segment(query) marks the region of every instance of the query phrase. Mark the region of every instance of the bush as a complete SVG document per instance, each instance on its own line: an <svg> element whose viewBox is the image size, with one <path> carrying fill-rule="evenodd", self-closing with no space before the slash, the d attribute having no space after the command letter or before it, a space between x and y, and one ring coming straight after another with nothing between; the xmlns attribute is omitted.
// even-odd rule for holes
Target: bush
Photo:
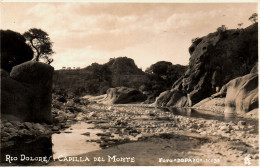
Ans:
<svg viewBox="0 0 260 167"><path fill-rule="evenodd" d="M31 48L24 42L26 41L24 37L20 34L16 32L9 30L0 30L1 38L1 68L9 72L11 71L14 66L18 65L27 61L32 60L33 56L33 52Z"/></svg>
<svg viewBox="0 0 260 167"><path fill-rule="evenodd" d="M224 25L222 25L222 26L217 28L217 32L225 32L227 29L228 28Z"/></svg>

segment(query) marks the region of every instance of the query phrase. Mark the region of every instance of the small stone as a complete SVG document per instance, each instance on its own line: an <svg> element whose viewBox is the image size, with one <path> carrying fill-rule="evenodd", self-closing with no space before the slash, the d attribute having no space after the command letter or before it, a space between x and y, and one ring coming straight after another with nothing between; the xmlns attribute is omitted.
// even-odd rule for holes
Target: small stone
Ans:
<svg viewBox="0 0 260 167"><path fill-rule="evenodd" d="M254 154L256 155L253 155L253 159L259 159L259 155L258 154Z"/></svg>
<svg viewBox="0 0 260 167"><path fill-rule="evenodd" d="M53 126L52 130L55 131L59 131L59 128L57 126Z"/></svg>
<svg viewBox="0 0 260 167"><path fill-rule="evenodd" d="M80 135L90 136L90 132L86 132Z"/></svg>
<svg viewBox="0 0 260 167"><path fill-rule="evenodd" d="M37 123L34 125L34 129L41 131L39 132L44 132L45 130L45 129L41 124Z"/></svg>
<svg viewBox="0 0 260 167"><path fill-rule="evenodd" d="M220 128L219 126L220 130L224 131L228 130L228 127L226 126L220 126Z"/></svg>
<svg viewBox="0 0 260 167"><path fill-rule="evenodd" d="M206 135L207 133L208 132L204 131L199 134L201 135Z"/></svg>
<svg viewBox="0 0 260 167"><path fill-rule="evenodd" d="M245 125L246 125L246 122L244 121L239 121L238 124L238 126Z"/></svg>
<svg viewBox="0 0 260 167"><path fill-rule="evenodd" d="M245 130L246 127L244 125L240 125L239 128L241 130Z"/></svg>
<svg viewBox="0 0 260 167"><path fill-rule="evenodd" d="M29 133L30 132L26 129L22 129L18 131L18 134L22 136L24 135L28 135Z"/></svg>
<svg viewBox="0 0 260 167"><path fill-rule="evenodd" d="M235 130L239 130L239 126L232 126L232 129Z"/></svg>
<svg viewBox="0 0 260 167"><path fill-rule="evenodd" d="M10 135L10 134L6 132L2 132L1 135L1 137L9 137Z"/></svg>
<svg viewBox="0 0 260 167"><path fill-rule="evenodd" d="M116 143L113 141L108 141L109 146L110 145L114 145Z"/></svg>
<svg viewBox="0 0 260 167"><path fill-rule="evenodd" d="M3 126L8 127L12 127L13 125L9 122L8 122Z"/></svg>
<svg viewBox="0 0 260 167"><path fill-rule="evenodd" d="M70 131L64 131L64 133L73 133Z"/></svg>
<svg viewBox="0 0 260 167"><path fill-rule="evenodd" d="M32 130L33 128L33 127L32 123L28 122L26 122L24 123L25 127L29 130Z"/></svg>
<svg viewBox="0 0 260 167"><path fill-rule="evenodd" d="M100 147L104 147L102 148L107 147L107 143L102 143L101 142Z"/></svg>
<svg viewBox="0 0 260 167"><path fill-rule="evenodd" d="M18 121L12 121L13 126L16 126L18 127L22 124Z"/></svg>
<svg viewBox="0 0 260 167"><path fill-rule="evenodd" d="M3 142L7 142L8 141L8 137L2 137L1 140Z"/></svg>
<svg viewBox="0 0 260 167"><path fill-rule="evenodd" d="M197 130L193 129L188 130L192 133L196 133L196 131Z"/></svg>
<svg viewBox="0 0 260 167"><path fill-rule="evenodd" d="M16 133L17 131L17 129L13 128L8 128L8 132L12 133Z"/></svg>

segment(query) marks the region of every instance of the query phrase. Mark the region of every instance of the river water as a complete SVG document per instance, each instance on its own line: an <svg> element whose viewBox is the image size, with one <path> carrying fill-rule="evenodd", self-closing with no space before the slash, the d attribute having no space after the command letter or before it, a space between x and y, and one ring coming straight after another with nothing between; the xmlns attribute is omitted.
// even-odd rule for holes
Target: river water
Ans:
<svg viewBox="0 0 260 167"><path fill-rule="evenodd" d="M55 159L61 157L78 155L83 153L95 151L101 149L98 143L94 142L86 142L86 140L96 140L100 138L95 134L104 132L100 129L92 129L93 126L94 128L94 124L90 124L82 122L78 122L67 129L58 134L54 134L52 135L52 139L53 147L52 145L53 157Z"/></svg>
<svg viewBox="0 0 260 167"><path fill-rule="evenodd" d="M102 129L91 129L95 124L91 124L82 122L78 122L59 134L53 134L52 139L53 147L52 147L54 159L59 157L66 156L71 156L94 151L96 150L100 150L101 148L98 143L92 142L86 142L92 139L99 139L101 138L95 134L103 132ZM201 118L209 120L216 120L225 122L229 122L231 121L235 123L242 120L243 121L250 125L258 125L257 121L250 119L240 118L235 115L230 115L218 114L213 112L202 110L196 110L188 108L160 108L161 112L169 112L170 114L186 116L187 117ZM140 119L144 119L149 121L149 115L140 115ZM90 136L83 135L83 133L90 133ZM117 133L113 135L118 137ZM256 133L258 133L258 129L256 129Z"/></svg>

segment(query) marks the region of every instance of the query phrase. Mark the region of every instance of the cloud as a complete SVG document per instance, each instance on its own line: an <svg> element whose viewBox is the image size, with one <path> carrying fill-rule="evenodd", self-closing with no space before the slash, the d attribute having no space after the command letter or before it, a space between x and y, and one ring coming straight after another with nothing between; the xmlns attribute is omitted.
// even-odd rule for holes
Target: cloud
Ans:
<svg viewBox="0 0 260 167"><path fill-rule="evenodd" d="M121 50L129 46L147 42L164 32L180 33L190 31L195 31L190 28L197 29L207 29L204 27L212 27L217 28L215 24L211 24L213 19L217 22L216 18L225 13L229 14L237 12L235 8L231 8L228 10L223 9L199 10L190 12L188 11L173 12L178 8L178 4L109 4L98 3L100 4L90 3L39 3L27 11L27 16L34 16L31 22L37 27L41 27L51 34L49 35L60 45L66 47L70 46L77 48L81 48L86 46L90 46L94 49L98 50L111 51ZM199 4L191 9L198 8Z"/></svg>
<svg viewBox="0 0 260 167"><path fill-rule="evenodd" d="M108 53L99 51L92 50L91 47L84 47L86 48L77 49L73 49L67 48L69 49L63 49L63 52L53 56L54 60L55 61L51 64L56 68L54 69L60 69L63 67L79 67L83 68L95 62L102 63L104 63L108 61L110 56Z"/></svg>
<svg viewBox="0 0 260 167"><path fill-rule="evenodd" d="M248 20L249 15L257 11L257 4L203 4L159 3L155 4L149 3L51 3L5 3L4 7L3 20L1 27L8 28L22 33L33 27L40 28L48 33L51 39L54 43L54 50L56 53L53 58L55 59L53 64L57 67L66 66L83 66L95 61L106 62L110 57L125 56L135 58L137 63L142 66L146 66L150 63L160 59L177 63L184 64L188 62L189 56L187 50L190 44L191 38L200 37L214 31L220 26L224 24L229 28L236 28L238 23L244 22L244 28L251 23Z"/></svg>

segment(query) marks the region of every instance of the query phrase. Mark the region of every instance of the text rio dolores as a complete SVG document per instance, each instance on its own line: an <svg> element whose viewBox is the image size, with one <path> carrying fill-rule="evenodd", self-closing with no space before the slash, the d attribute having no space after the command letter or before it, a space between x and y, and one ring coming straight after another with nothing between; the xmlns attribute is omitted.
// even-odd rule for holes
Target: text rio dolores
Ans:
<svg viewBox="0 0 260 167"><path fill-rule="evenodd" d="M94 157L80 156L67 156L59 155L57 159L53 159L52 156L46 157L48 156L38 157L27 156L24 154L19 155L21 156L14 156L6 155L5 158L6 162L10 163L14 163L17 161L37 162L49 163L52 159L52 161L71 162L91 162L89 161L96 162L101 162L99 163L105 162L109 162L114 163L118 162L129 163L134 163L135 161L135 157L123 157L115 155L99 156Z"/></svg>
<svg viewBox="0 0 260 167"><path fill-rule="evenodd" d="M27 162L39 162L48 163L52 158L52 156L36 156L38 157L27 156L24 154L19 155L21 156L12 156L7 154L5 157L5 161L9 163L15 163L16 161Z"/></svg>

